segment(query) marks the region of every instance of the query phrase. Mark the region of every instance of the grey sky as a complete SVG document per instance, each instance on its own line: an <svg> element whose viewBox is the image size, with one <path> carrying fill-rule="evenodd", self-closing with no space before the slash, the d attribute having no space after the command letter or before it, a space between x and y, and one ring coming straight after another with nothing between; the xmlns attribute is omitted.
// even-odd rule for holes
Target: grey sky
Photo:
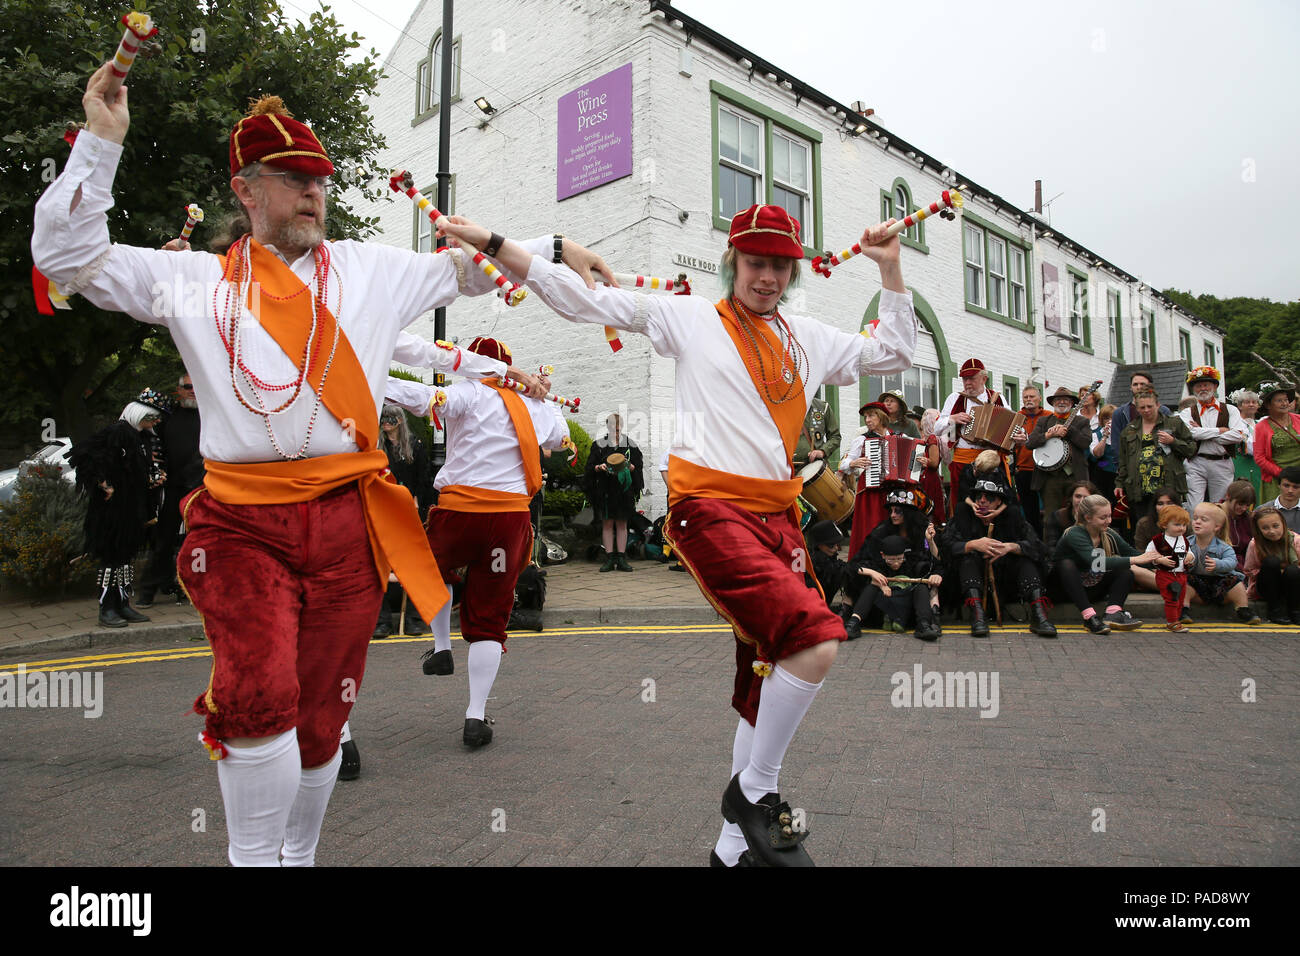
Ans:
<svg viewBox="0 0 1300 956"><path fill-rule="evenodd" d="M861 99L876 110L875 120L971 179L1027 210L1032 204L1034 178L1044 180L1044 199L1061 194L1048 211L1056 228L1156 287L1294 301L1300 294L1292 175L1300 168L1300 60L1300 4L1279 0L1226 4L1199 2L946 2L854 3L829 0L797 6L773 0L675 0L678 8L843 103ZM339 0L331 4L348 29L358 31L386 56L419 0ZM305 0L281 0L291 17L315 6Z"/></svg>

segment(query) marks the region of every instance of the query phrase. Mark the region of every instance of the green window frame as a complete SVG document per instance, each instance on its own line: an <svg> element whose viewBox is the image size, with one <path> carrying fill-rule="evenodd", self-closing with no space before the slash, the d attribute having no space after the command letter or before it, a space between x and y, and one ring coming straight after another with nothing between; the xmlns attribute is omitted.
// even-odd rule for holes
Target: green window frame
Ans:
<svg viewBox="0 0 1300 956"><path fill-rule="evenodd" d="M803 216L792 213L800 222L800 235L806 255L811 257L823 254L821 153L822 136L819 132L738 91L716 81L710 81L712 144L712 220L714 228L728 233L732 216L749 205L731 210L739 194L733 187L743 188L745 178L753 181L753 201L789 208L796 200L805 211ZM736 118L737 137L732 156L723 151L725 145L720 134L720 121L728 122ZM801 148L807 150L803 173L795 169ZM745 139L749 127L757 127L747 154ZM732 201L724 204L728 191Z"/></svg>
<svg viewBox="0 0 1300 956"><path fill-rule="evenodd" d="M1184 360L1187 370L1191 371L1192 365L1192 349L1190 332L1180 329L1178 332L1180 357Z"/></svg>
<svg viewBox="0 0 1300 956"><path fill-rule="evenodd" d="M881 222L886 221L891 218L903 219L906 215L916 211L917 207L912 198L912 193L906 181L900 177L895 180L890 190L880 189L881 209ZM923 220L908 228L899 234L900 244L928 254L929 250L925 240L925 224Z"/></svg>
<svg viewBox="0 0 1300 956"><path fill-rule="evenodd" d="M1124 359L1124 349L1122 319L1122 299L1121 294L1118 290L1107 287L1107 303L1108 333L1111 361L1122 363Z"/></svg>
<svg viewBox="0 0 1300 956"><path fill-rule="evenodd" d="M1142 363L1153 363L1158 361L1157 355L1155 315L1154 310L1143 307L1140 311L1141 319L1141 333L1142 337L1140 354Z"/></svg>
<svg viewBox="0 0 1300 956"><path fill-rule="evenodd" d="M1090 285L1088 275L1067 265L1067 272L1070 278L1070 287L1069 314L1071 348L1093 355L1091 339L1091 322L1089 310L1089 293Z"/></svg>
<svg viewBox="0 0 1300 956"><path fill-rule="evenodd" d="M415 85L416 99L414 115L410 125L416 126L438 113L440 106L440 42L443 34L440 28L434 34L429 46L427 56L416 65L416 81ZM462 51L462 35L455 35L452 45L452 104L461 100L461 84L460 79Z"/></svg>
<svg viewBox="0 0 1300 956"><path fill-rule="evenodd" d="M1205 360L1204 364L1211 367L1217 367L1218 363L1216 359L1217 350L1214 342L1206 340L1203 344L1203 352Z"/></svg>
<svg viewBox="0 0 1300 956"><path fill-rule="evenodd" d="M1018 377L1004 374L1002 376L1002 396L1008 407L1013 410L1017 410L1021 407L1020 390L1020 386Z"/></svg>
<svg viewBox="0 0 1300 956"><path fill-rule="evenodd" d="M1033 331L1035 326L1032 305L1032 246L1026 239L966 211L962 216L963 270L963 285L966 311L986 317L1025 331ZM1013 295L1019 297L1017 308L1011 305ZM1012 317L1018 309L1023 316L1022 321ZM1019 274L1012 275L1013 267Z"/></svg>
<svg viewBox="0 0 1300 956"><path fill-rule="evenodd" d="M417 252L432 252L436 247L433 225L427 212L413 205L413 219L412 248ZM456 174L452 173L449 180L449 189L448 208L440 211L449 216L455 215L456 201ZM436 178L429 186L429 191L419 190L424 195L436 199L437 191Z"/></svg>

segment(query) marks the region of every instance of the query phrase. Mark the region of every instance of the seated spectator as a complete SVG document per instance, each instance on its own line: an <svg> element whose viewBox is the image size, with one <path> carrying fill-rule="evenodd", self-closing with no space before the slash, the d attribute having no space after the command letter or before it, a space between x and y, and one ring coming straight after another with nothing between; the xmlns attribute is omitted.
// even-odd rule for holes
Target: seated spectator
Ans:
<svg viewBox="0 0 1300 956"><path fill-rule="evenodd" d="M973 491L976 481L982 478L992 478L1006 482L1010 482L1006 459L996 451L989 449L979 453L967 468L963 469L959 477L956 501L960 502L973 496ZM1020 506L1018 495L1007 504L1024 513Z"/></svg>
<svg viewBox="0 0 1300 956"><path fill-rule="evenodd" d="M846 586L850 573L848 563L839 557L839 552L845 538L844 534L833 521L825 520L812 524L807 534L813 568L826 600L828 608L834 609L831 601Z"/></svg>
<svg viewBox="0 0 1300 956"><path fill-rule="evenodd" d="M1046 638L1056 637L1056 629L1047 618L1042 579L1046 549L1023 515L1000 467L975 480L970 496L961 499L942 536L940 547L959 579L965 603L972 613L971 634L977 637L988 637L989 631L982 600L987 574L993 575L988 583L998 598L1007 599L1017 597L1029 603L1032 632Z"/></svg>
<svg viewBox="0 0 1300 956"><path fill-rule="evenodd" d="M1087 629L1094 634L1108 634L1112 630L1135 630L1142 624L1123 608L1133 585L1134 567L1152 564L1158 555L1147 556L1134 548L1110 527L1112 516L1110 501L1100 495L1090 495L1083 498L1076 507L1074 524L1063 533L1056 547L1054 567L1057 587L1080 611ZM1104 594L1105 613L1099 616L1093 602Z"/></svg>
<svg viewBox="0 0 1300 956"><path fill-rule="evenodd" d="M850 568L865 580L846 626L848 640L860 638L863 619L873 607L879 608L885 617L885 627L892 625L899 631L905 630L915 618L915 637L930 642L940 637L941 630L937 622L937 591L942 583L942 577L930 552L911 547L898 535L890 535L883 539L879 552L871 553L864 547L861 562L856 557ZM898 577L914 579L910 581L890 581Z"/></svg>
<svg viewBox="0 0 1300 956"><path fill-rule="evenodd" d="M1251 520L1251 513L1257 503L1257 498L1253 484L1247 479L1238 479L1229 484L1223 506L1227 516L1226 538L1231 543L1237 558L1238 567L1244 567L1247 548L1252 538L1253 530Z"/></svg>
<svg viewBox="0 0 1300 956"><path fill-rule="evenodd" d="M1221 604L1226 600L1234 607L1236 620L1249 625L1260 624L1260 618L1251 611L1245 586L1245 574L1237 570L1237 558L1226 532L1228 517L1221 505L1206 502L1196 506L1192 516L1192 535L1189 539L1195 561L1188 576L1189 598L1204 604Z"/></svg>
<svg viewBox="0 0 1300 956"><path fill-rule="evenodd" d="M1266 601L1268 610L1268 618L1271 623L1300 625L1300 534L1290 531L1278 510L1269 505L1263 505L1252 513L1253 539L1248 548L1244 570L1247 580L1249 597Z"/></svg>
<svg viewBox="0 0 1300 956"><path fill-rule="evenodd" d="M1044 528L1044 540L1050 556L1055 554L1056 546L1065 530L1074 525L1078 505L1085 496L1102 494L1092 482L1085 479L1074 481L1066 487L1066 496L1063 506L1047 515Z"/></svg>
<svg viewBox="0 0 1300 956"><path fill-rule="evenodd" d="M1279 497L1265 503L1276 509L1292 532L1300 532L1300 466L1289 466L1281 469L1279 477Z"/></svg>

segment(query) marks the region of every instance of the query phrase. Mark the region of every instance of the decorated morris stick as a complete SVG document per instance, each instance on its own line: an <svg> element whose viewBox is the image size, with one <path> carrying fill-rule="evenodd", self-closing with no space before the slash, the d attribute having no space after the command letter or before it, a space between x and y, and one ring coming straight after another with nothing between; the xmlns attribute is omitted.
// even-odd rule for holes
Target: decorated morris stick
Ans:
<svg viewBox="0 0 1300 956"><path fill-rule="evenodd" d="M179 238L183 241L188 242L190 236L195 226L204 220L204 212L197 204L191 203L186 207L187 219Z"/></svg>
<svg viewBox="0 0 1300 956"><path fill-rule="evenodd" d="M527 295L527 289L508 280L478 248L463 242L461 247L471 253L474 262L497 286L504 301L511 306L517 305ZM447 218L421 193L414 187L411 175L407 170L393 173L389 181L391 190L404 193L411 198L418 208L427 213L436 230L442 227Z"/></svg>
<svg viewBox="0 0 1300 956"><path fill-rule="evenodd" d="M567 399L553 393L543 396L544 400L551 401L561 405L574 412L578 410L580 403L580 398ZM529 390L526 385L506 376L501 382L504 387L512 388L520 393L525 393Z"/></svg>
<svg viewBox="0 0 1300 956"><path fill-rule="evenodd" d="M539 367L539 374L548 378L554 374L555 369L553 365L546 364Z"/></svg>
<svg viewBox="0 0 1300 956"><path fill-rule="evenodd" d="M107 102L112 103L139 51L142 42L158 33L148 13L131 12L120 19L126 28L110 67L111 75L103 96Z"/></svg>
<svg viewBox="0 0 1300 956"><path fill-rule="evenodd" d="M964 200L958 190L944 190L939 200L903 218L888 228L885 233L886 238L895 235L937 213L943 218L950 219L956 218L951 209L962 207ZM846 260L862 252L860 243L855 243L852 247L834 255L828 253L824 256L815 256L811 263L811 270L829 278L832 268L841 264Z"/></svg>
<svg viewBox="0 0 1300 956"><path fill-rule="evenodd" d="M679 295L691 295L690 283L684 273L679 274L676 279L667 279L658 277L623 273L614 273L614 279L624 288L648 289L653 291L660 290Z"/></svg>
<svg viewBox="0 0 1300 956"><path fill-rule="evenodd" d="M677 295L691 295L691 289L685 273L680 273L675 280L666 279L658 277L624 273L614 273L614 278L620 287L667 291ZM603 330L613 352L617 352L623 347L615 328L606 325Z"/></svg>

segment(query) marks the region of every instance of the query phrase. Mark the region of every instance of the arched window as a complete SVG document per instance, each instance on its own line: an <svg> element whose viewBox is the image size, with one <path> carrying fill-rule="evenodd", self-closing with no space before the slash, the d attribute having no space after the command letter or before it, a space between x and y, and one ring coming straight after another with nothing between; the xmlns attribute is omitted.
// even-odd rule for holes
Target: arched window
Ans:
<svg viewBox="0 0 1300 956"><path fill-rule="evenodd" d="M413 125L418 123L437 113L440 105L440 87L442 47L442 34L439 29L433 36L427 56L416 65L416 105ZM451 100L456 103L460 98L461 36L454 39L452 46L452 67Z"/></svg>
<svg viewBox="0 0 1300 956"><path fill-rule="evenodd" d="M913 201L910 188L902 178L897 178L890 190L880 190L882 221L892 218L901 219L915 211L917 207ZM922 252L929 253L924 238L925 223L920 222L900 233L900 242Z"/></svg>

